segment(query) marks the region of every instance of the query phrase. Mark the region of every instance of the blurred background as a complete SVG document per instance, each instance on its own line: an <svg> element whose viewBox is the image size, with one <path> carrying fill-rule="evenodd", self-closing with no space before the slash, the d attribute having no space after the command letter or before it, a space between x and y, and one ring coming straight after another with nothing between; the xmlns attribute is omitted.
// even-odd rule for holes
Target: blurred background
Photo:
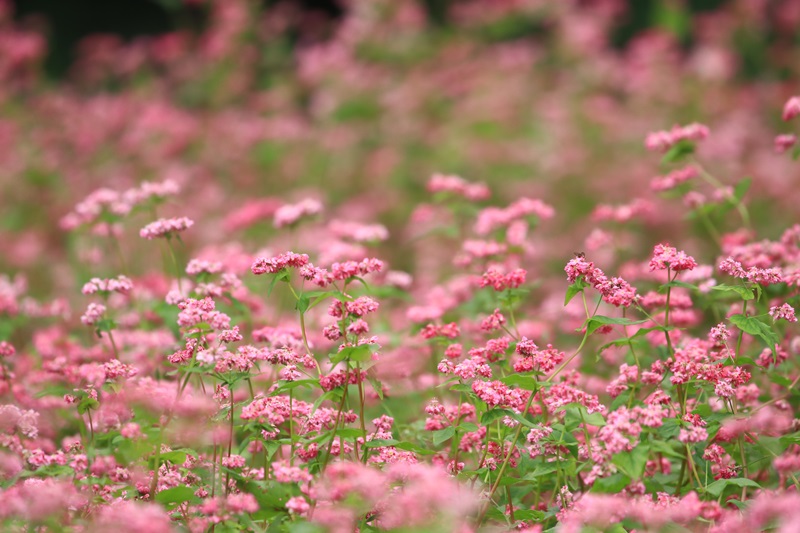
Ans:
<svg viewBox="0 0 800 533"><path fill-rule="evenodd" d="M123 191L147 181L173 180L182 191L159 210L159 216L190 216L197 224L186 236L186 256L246 254L306 241L306 251L324 252L324 239L303 240L302 232L321 231L312 225L288 236L272 227L271 216L280 205L310 197L322 201L327 218L383 223L391 234L378 253L394 267L422 277L436 260L449 264L453 249L419 239L442 218L424 185L434 172L454 174L492 187L491 204L504 205L521 196L541 199L556 208L556 215L529 236L525 265L537 274L563 277L563 265L576 249L618 263L665 239L709 261L716 252L704 238L687 236L700 223L689 217L680 196L663 198L649 188L650 180L661 173L660 156L644 150L646 133L696 121L709 125L712 134L700 144L697 159L724 184L734 185L746 176L754 179L748 196L761 236L775 237L796 218L800 191L792 158L773 149L774 135L792 131L779 118L784 101L798 91L800 0L379 0L277 1L229 0L0 0L0 269L9 279L24 271L31 293L42 296L74 288L90 275L118 275L119 265L103 258L118 253L91 231L69 231L63 220L85 197L101 188ZM137 230L153 218L145 214L120 228L122 251L136 273L151 261ZM718 221L721 231L737 229L735 217Z"/></svg>

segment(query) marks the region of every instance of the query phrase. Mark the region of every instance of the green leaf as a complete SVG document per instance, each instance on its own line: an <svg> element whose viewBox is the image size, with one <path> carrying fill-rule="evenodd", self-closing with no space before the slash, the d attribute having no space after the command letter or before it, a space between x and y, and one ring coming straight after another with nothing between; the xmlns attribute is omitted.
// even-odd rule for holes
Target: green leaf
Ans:
<svg viewBox="0 0 800 533"><path fill-rule="evenodd" d="M384 400L384 393L382 383L378 379L368 375L368 379L373 389L378 396L380 400Z"/></svg>
<svg viewBox="0 0 800 533"><path fill-rule="evenodd" d="M541 477L546 477L544 478L549 479L553 476L548 476L559 469L556 463L544 463L536 466L536 468L531 472L525 475L523 479L533 480L537 480Z"/></svg>
<svg viewBox="0 0 800 533"><path fill-rule="evenodd" d="M296 303L295 308L302 313L304 313L308 310L313 308L327 298L336 293L333 291L309 291L301 294Z"/></svg>
<svg viewBox="0 0 800 533"><path fill-rule="evenodd" d="M98 321L96 325L96 332L109 332L116 329L117 325L115 321L109 318L105 318Z"/></svg>
<svg viewBox="0 0 800 533"><path fill-rule="evenodd" d="M78 404L77 409L79 414L85 414L88 410L93 409L97 409L99 406L99 402L92 398L87 396Z"/></svg>
<svg viewBox="0 0 800 533"><path fill-rule="evenodd" d="M520 520L540 522L545 519L545 512L543 511L528 509L524 509L520 510L515 510L514 515L516 520Z"/></svg>
<svg viewBox="0 0 800 533"><path fill-rule="evenodd" d="M598 353L597 360L599 360L599 354L610 346L624 346L630 344L632 341L653 331L663 331L661 332L671 331L678 328L671 326L656 326L648 328L641 328L633 335L615 340L602 345L598 349Z"/></svg>
<svg viewBox="0 0 800 533"><path fill-rule="evenodd" d="M498 409L494 408L487 411L483 414L480 421L481 425L487 426L497 420L502 418L506 416L512 416L513 412L509 410L503 409Z"/></svg>
<svg viewBox="0 0 800 533"><path fill-rule="evenodd" d="M692 290L698 290L697 286L693 284L680 281L671 281L671 282L663 284L659 287L658 292L665 293L667 288L676 287L684 288Z"/></svg>
<svg viewBox="0 0 800 533"><path fill-rule="evenodd" d="M167 461L172 463L176 465L183 465L187 458L187 453L183 451L173 451L164 453L160 454L160 459L162 462Z"/></svg>
<svg viewBox="0 0 800 533"><path fill-rule="evenodd" d="M780 343L780 339L774 331L766 324L755 317L746 316L739 314L728 317L731 323L744 332L762 339L771 350L774 356L776 356L775 350L775 346Z"/></svg>
<svg viewBox="0 0 800 533"><path fill-rule="evenodd" d="M588 319L584 324L586 326L588 334L592 334L599 328L606 325L634 325L643 323L647 320L635 320L624 318L606 317L599 314Z"/></svg>
<svg viewBox="0 0 800 533"><path fill-rule="evenodd" d="M752 300L754 297L752 289L743 286L737 285L730 285L720 284L712 287L712 291L728 292L732 292L738 294L742 299L747 300Z"/></svg>
<svg viewBox="0 0 800 533"><path fill-rule="evenodd" d="M678 459L683 459L684 455L675 449L670 443L671 442L675 443L675 441L666 442L658 439L655 439L650 442L651 447L654 452ZM679 443L676 443L675 446L679 446Z"/></svg>
<svg viewBox="0 0 800 533"><path fill-rule="evenodd" d="M571 403L559 408L566 412L566 418L575 423L575 427L577 427L578 423L584 422L592 426L601 427L606 425L605 419L603 417L600 413L589 413L586 407L577 403Z"/></svg>
<svg viewBox="0 0 800 533"><path fill-rule="evenodd" d="M272 396L274 396L299 387L312 388L316 387L321 389L318 379L299 379L301 380L282 382L278 388L273 391Z"/></svg>
<svg viewBox="0 0 800 533"><path fill-rule="evenodd" d="M436 452L433 450L429 450L425 448L415 445L409 442L401 442L397 444L396 443L395 447L406 451L411 451L421 455L434 455Z"/></svg>
<svg viewBox="0 0 800 533"><path fill-rule="evenodd" d="M267 293L267 296L270 296L274 288L278 281L289 282L290 280L290 274L288 269L284 268L280 272L270 275L273 277L271 278Z"/></svg>
<svg viewBox="0 0 800 533"><path fill-rule="evenodd" d="M568 287L566 293L565 297L564 306L568 305L571 300L578 294L584 290L584 289L590 285L584 281L582 277L578 277L575 282Z"/></svg>
<svg viewBox="0 0 800 533"><path fill-rule="evenodd" d="M364 445L364 447L369 448L374 448L390 446L395 446L401 442L393 439L374 439L370 441L367 441Z"/></svg>
<svg viewBox="0 0 800 533"><path fill-rule="evenodd" d="M747 487L758 488L762 487L756 482L747 478L734 478L732 479L720 479L706 486L705 491L709 494L715 497L720 497L728 486L735 486L741 488Z"/></svg>
<svg viewBox="0 0 800 533"><path fill-rule="evenodd" d="M352 346L344 348L337 353L331 355L331 363L335 365L346 359L350 361L360 363L370 361L372 360L372 355L377 352L380 347L376 344L364 344L356 346Z"/></svg>
<svg viewBox="0 0 800 533"><path fill-rule="evenodd" d="M457 428L458 430L466 432L473 432L478 431L479 427L475 424L470 422L462 422Z"/></svg>
<svg viewBox="0 0 800 533"><path fill-rule="evenodd" d="M186 502L199 503L201 500L194 494L195 490L191 487L187 486L179 486L163 490L157 493L154 500L164 505L175 504Z"/></svg>
<svg viewBox="0 0 800 533"><path fill-rule="evenodd" d="M435 446L438 446L454 436L455 432L455 428L452 426L447 427L441 430L434 431L433 436L433 442Z"/></svg>
<svg viewBox="0 0 800 533"><path fill-rule="evenodd" d="M506 385L512 386L516 386L521 389L531 391L536 391L541 387L536 376L517 374L513 374L499 380Z"/></svg>
<svg viewBox="0 0 800 533"><path fill-rule="evenodd" d="M752 183L752 178L748 177L739 182L734 188L733 196L737 203L741 203L745 195L749 189Z"/></svg>
<svg viewBox="0 0 800 533"><path fill-rule="evenodd" d="M620 492L631 483L631 478L621 473L618 473L611 476L597 479L591 489L591 492L596 493L611 493L615 494Z"/></svg>
<svg viewBox="0 0 800 533"><path fill-rule="evenodd" d="M672 163L677 162L692 154L695 150L695 145L691 142L686 140L682 140L672 146L662 158L662 163Z"/></svg>
<svg viewBox="0 0 800 533"><path fill-rule="evenodd" d="M639 479L644 472L649 452L649 446L640 444L629 452L623 452L616 454L612 457L612 463L618 466L619 470L632 479Z"/></svg>

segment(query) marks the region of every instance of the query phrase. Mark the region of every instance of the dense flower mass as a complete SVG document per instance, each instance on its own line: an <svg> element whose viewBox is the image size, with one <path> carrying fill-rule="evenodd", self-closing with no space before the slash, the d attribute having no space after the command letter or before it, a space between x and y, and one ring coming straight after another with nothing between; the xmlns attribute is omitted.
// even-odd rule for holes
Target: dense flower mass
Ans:
<svg viewBox="0 0 800 533"><path fill-rule="evenodd" d="M74 34L67 43L48 10L0 0L0 355L0 531L137 532L402 533L800 531L800 414L799 385L800 226L796 220L800 73L797 2L638 2L634 0L496 1L351 0L331 3L224 0L153 2L127 19L125 35ZM106 28L100 10L82 14Z"/></svg>

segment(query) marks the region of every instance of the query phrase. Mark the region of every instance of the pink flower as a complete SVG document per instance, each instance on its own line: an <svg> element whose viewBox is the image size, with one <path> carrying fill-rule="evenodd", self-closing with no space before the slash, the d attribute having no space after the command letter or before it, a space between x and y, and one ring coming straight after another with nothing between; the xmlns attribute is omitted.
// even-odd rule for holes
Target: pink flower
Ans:
<svg viewBox="0 0 800 533"><path fill-rule="evenodd" d="M309 258L307 254L298 254L288 251L273 258L259 258L254 261L251 267L251 271L256 275L268 273L277 273L289 267L298 268L302 267L308 264Z"/></svg>
<svg viewBox="0 0 800 533"><path fill-rule="evenodd" d="M648 134L645 141L645 145L648 150L655 151L665 152L674 145L681 141L685 140L698 141L706 138L709 134L709 128L702 124L694 123L684 126L676 125L669 131L664 130Z"/></svg>
<svg viewBox="0 0 800 533"><path fill-rule="evenodd" d="M322 205L318 200L307 198L295 204L287 204L282 206L275 211L273 221L275 227L278 228L293 225L305 217L310 217L321 213L322 209Z"/></svg>
<svg viewBox="0 0 800 533"><path fill-rule="evenodd" d="M651 189L655 191L666 191L672 189L685 182L699 175L698 170L693 166L687 166L687 167L671 172L665 176L654 178L651 182Z"/></svg>
<svg viewBox="0 0 800 533"><path fill-rule="evenodd" d="M296 496L289 499L286 504L286 507L292 515L293 514L303 516L309 511L310 507L308 503L302 496Z"/></svg>
<svg viewBox="0 0 800 533"><path fill-rule="evenodd" d="M0 341L0 357L10 357L15 355L16 351L13 345L6 341Z"/></svg>
<svg viewBox="0 0 800 533"><path fill-rule="evenodd" d="M795 145L797 141L797 136L794 134L782 134L775 137L774 142L774 148L775 152L780 154L785 152Z"/></svg>
<svg viewBox="0 0 800 533"><path fill-rule="evenodd" d="M130 292L133 288L133 282L127 277L123 275L116 278L107 279L93 278L83 286L82 291L83 295L90 295L98 292L105 293L117 292L123 294Z"/></svg>
<svg viewBox="0 0 800 533"><path fill-rule="evenodd" d="M194 225L194 221L186 217L179 217L181 218L160 219L147 225L139 231L140 237L150 240L162 237L170 237L172 234L184 231Z"/></svg>
<svg viewBox="0 0 800 533"><path fill-rule="evenodd" d="M654 247L653 256L649 264L650 271L670 269L675 272L694 269L697 265L693 257L689 256L683 251L678 251L677 249L666 244L659 244Z"/></svg>
<svg viewBox="0 0 800 533"><path fill-rule="evenodd" d="M427 186L427 190L432 193L440 193L445 192L462 197L468 200L474 201L485 200L489 198L491 194L487 185L483 183L470 183L466 181L458 176L441 174L435 173L429 180Z"/></svg>
<svg viewBox="0 0 800 533"><path fill-rule="evenodd" d="M798 320L795 315L795 311L793 307L787 303L785 303L780 306L772 306L769 311L769 315L773 318L773 322L782 319L786 320L789 322L797 322Z"/></svg>
<svg viewBox="0 0 800 533"><path fill-rule="evenodd" d="M788 121L799 115L800 115L800 96L794 96L789 98L785 104L783 109L782 118L784 121Z"/></svg>
<svg viewBox="0 0 800 533"><path fill-rule="evenodd" d="M81 317L81 322L86 325L95 325L102 319L106 312L106 308L104 305L96 303L90 303L87 308L85 312Z"/></svg>

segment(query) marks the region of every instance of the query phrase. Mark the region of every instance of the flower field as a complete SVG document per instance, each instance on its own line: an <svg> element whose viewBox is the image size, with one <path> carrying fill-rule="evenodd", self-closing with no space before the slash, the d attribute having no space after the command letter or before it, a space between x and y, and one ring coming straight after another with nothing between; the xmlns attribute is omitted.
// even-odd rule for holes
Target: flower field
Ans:
<svg viewBox="0 0 800 533"><path fill-rule="evenodd" d="M800 304L799 59L797 3L733 1L702 10L690 2L654 1L647 24L628 31L642 10L625 1L468 0L446 3L445 22L436 23L416 0L350 0L338 17L325 18L285 1L261 5L243 0L184 2L204 15L202 27L128 38L98 32L81 39L63 79L46 75L52 44L40 19L17 16L11 2L0 3L0 531L349 533L357 532L800 532L800 329L794 309Z"/></svg>

